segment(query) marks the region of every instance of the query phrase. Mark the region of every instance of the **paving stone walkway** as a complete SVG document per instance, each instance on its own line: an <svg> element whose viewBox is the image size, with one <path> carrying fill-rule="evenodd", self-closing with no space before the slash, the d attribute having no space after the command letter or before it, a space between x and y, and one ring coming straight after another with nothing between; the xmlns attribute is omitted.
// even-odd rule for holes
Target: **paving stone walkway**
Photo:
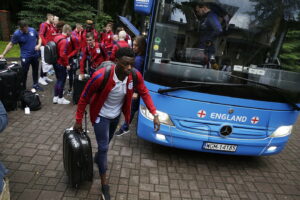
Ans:
<svg viewBox="0 0 300 200"><path fill-rule="evenodd" d="M252 157L230 156L202 153L169 148L150 143L137 138L135 134L135 125L131 126L131 134L114 138L110 146L109 155L109 182L111 186L112 199L120 200L125 199L131 200L146 199L156 200L219 199L267 199L271 200L278 199L300 199L300 120L293 130L293 134L286 148L281 154L268 157ZM45 91L39 93L43 106L41 110L33 112L29 115L25 115L23 110L9 112L9 125L4 132L0 134L0 159L10 171L9 175L11 196L12 200L62 200L98 199L100 194L100 181L96 165L94 165L94 182L86 182L77 190L70 188L63 168L62 155L62 137L65 128L71 127L74 123L76 105L52 105L53 82L49 85L44 87ZM96 145L92 127L89 122L88 128L90 132L94 153Z"/></svg>

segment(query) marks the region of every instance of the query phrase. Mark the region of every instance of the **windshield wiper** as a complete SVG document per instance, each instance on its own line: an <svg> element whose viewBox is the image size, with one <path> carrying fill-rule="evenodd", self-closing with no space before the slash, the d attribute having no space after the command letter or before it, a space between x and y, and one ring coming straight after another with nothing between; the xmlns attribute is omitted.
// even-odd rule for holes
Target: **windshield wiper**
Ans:
<svg viewBox="0 0 300 200"><path fill-rule="evenodd" d="M190 81L182 81L182 83L193 83L197 85L184 86L180 87L176 87L164 89L159 88L157 92L161 94L163 93L170 92L174 91L187 89L196 88L204 86L245 86L245 84L238 84L226 83L210 82L206 82Z"/></svg>
<svg viewBox="0 0 300 200"><path fill-rule="evenodd" d="M266 88L271 90L272 91L273 91L280 97L289 105L295 110L299 111L300 109L297 104L289 100L288 97L287 97L281 93L280 92L280 91L284 91L283 89L273 86L272 86L265 84L261 83L245 78L244 78L237 76L229 74L225 74L231 77L236 78L242 80L248 81L248 82L263 86Z"/></svg>
<svg viewBox="0 0 300 200"><path fill-rule="evenodd" d="M265 68L278 69L282 69L282 66L280 64L272 63L263 63L265 64L261 64L258 66Z"/></svg>

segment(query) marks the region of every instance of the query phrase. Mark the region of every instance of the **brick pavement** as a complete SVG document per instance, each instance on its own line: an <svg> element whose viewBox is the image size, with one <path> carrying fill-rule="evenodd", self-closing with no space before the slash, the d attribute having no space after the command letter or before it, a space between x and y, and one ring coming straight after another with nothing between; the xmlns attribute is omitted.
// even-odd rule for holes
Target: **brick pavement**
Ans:
<svg viewBox="0 0 300 200"><path fill-rule="evenodd" d="M161 200L211 199L300 199L300 151L300 120L294 130L294 134L285 149L281 154L269 157L249 157L231 156L201 153L169 148L150 143L137 138L135 133L114 138L110 146L109 157L109 180L113 199L119 200L124 199L133 200L142 199ZM52 99L53 83L45 87L46 91L40 93L43 108L26 116L22 110L9 112L9 125L0 136L0 158L10 171L9 177L10 181L10 188L12 200L64 200L97 199L100 193L100 181L96 166L94 166L95 175L93 182L86 182L77 190L70 188L67 183L67 177L63 170L62 153L62 135L65 128L72 126L74 122L75 106L71 105L52 105ZM91 131L93 150L95 152L95 137ZM135 127L131 126L131 132L134 132ZM92 131L90 123L88 129Z"/></svg>

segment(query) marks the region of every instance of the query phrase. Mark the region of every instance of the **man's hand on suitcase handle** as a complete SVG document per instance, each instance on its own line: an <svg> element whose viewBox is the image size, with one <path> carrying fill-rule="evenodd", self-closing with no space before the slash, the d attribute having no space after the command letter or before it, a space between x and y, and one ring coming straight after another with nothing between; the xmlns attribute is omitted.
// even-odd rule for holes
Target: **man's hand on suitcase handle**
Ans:
<svg viewBox="0 0 300 200"><path fill-rule="evenodd" d="M82 126L81 122L80 124L76 122L75 123L73 128L74 130L75 131L79 133L83 132Z"/></svg>
<svg viewBox="0 0 300 200"><path fill-rule="evenodd" d="M79 80L84 80L85 77L84 74L79 74Z"/></svg>

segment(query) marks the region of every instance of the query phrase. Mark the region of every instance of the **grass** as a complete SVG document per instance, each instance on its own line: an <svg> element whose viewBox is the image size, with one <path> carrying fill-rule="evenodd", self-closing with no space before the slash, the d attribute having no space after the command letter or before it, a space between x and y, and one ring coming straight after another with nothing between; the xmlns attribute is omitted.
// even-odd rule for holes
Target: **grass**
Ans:
<svg viewBox="0 0 300 200"><path fill-rule="evenodd" d="M20 56L20 49L18 44L17 44L15 45L14 45L12 49L5 55L5 58L19 58ZM6 47L6 45L10 42L0 41L0 53L1 55Z"/></svg>

